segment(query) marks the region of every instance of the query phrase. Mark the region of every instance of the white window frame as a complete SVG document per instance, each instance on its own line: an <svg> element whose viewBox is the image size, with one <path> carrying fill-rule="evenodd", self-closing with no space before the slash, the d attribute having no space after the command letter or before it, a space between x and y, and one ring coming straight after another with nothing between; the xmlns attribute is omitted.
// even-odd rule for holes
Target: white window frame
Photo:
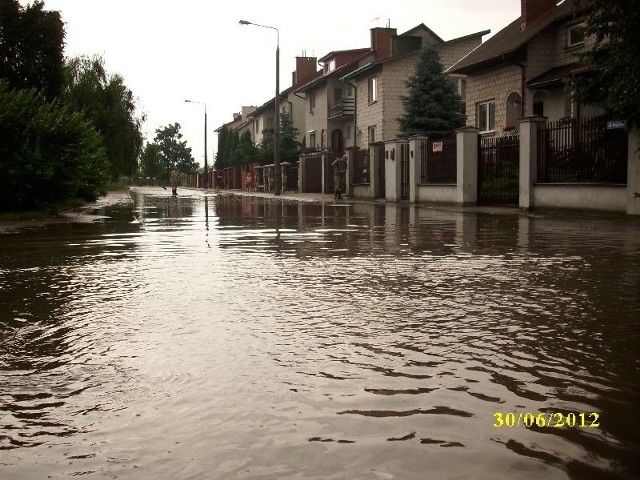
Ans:
<svg viewBox="0 0 640 480"><path fill-rule="evenodd" d="M495 132L495 108L496 104L495 100L489 100L477 104L476 112L477 116L477 127L480 133L488 133ZM493 115L491 114L493 109Z"/></svg>
<svg viewBox="0 0 640 480"><path fill-rule="evenodd" d="M375 125L373 126L369 126L368 129L368 144L375 143L376 139L376 127Z"/></svg>
<svg viewBox="0 0 640 480"><path fill-rule="evenodd" d="M377 79L376 77L372 77L368 79L368 103L371 104L377 102Z"/></svg>
<svg viewBox="0 0 640 480"><path fill-rule="evenodd" d="M567 27L566 32L566 44L567 48L571 48L578 47L584 45L585 40L585 36L584 32L580 32L579 29L583 28L585 24L575 24ZM574 38L576 35L578 38L576 41Z"/></svg>
<svg viewBox="0 0 640 480"><path fill-rule="evenodd" d="M311 91L309 94L309 111L312 112L316 108L316 104L315 91Z"/></svg>

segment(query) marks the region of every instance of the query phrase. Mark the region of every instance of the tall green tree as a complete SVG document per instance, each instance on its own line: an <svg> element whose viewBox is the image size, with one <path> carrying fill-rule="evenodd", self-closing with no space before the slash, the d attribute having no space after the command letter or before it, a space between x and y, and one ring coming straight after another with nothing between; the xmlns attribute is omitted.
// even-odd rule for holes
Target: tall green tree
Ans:
<svg viewBox="0 0 640 480"><path fill-rule="evenodd" d="M140 158L140 171L142 176L159 179L165 177L166 173L166 168L159 144L153 143L147 143L144 148Z"/></svg>
<svg viewBox="0 0 640 480"><path fill-rule="evenodd" d="M11 89L6 82L0 81L0 191L0 211L9 211L55 209L72 199L93 200L103 192L108 173L108 162L101 136L85 119L83 115L58 102L49 102L41 91L33 89Z"/></svg>
<svg viewBox="0 0 640 480"><path fill-rule="evenodd" d="M627 0L573 0L579 6L587 6L591 5L584 31L585 35L593 38L593 47L581 55L582 60L596 68L592 74L575 77L573 84L577 99L582 103L599 105L610 115L625 120L630 124L640 125L640 9Z"/></svg>
<svg viewBox="0 0 640 480"><path fill-rule="evenodd" d="M34 88L42 91L47 99L52 100L60 94L63 87L64 43L65 31L59 12L45 10L43 1L37 1L23 8L17 0L0 0L0 79L6 80L11 88L20 89Z"/></svg>
<svg viewBox="0 0 640 480"><path fill-rule="evenodd" d="M198 166L191 154L191 148L187 146L187 142L182 140L183 135L180 131L181 126L177 123L156 129L156 134L153 142L158 146L163 162L165 175L168 176L172 166L176 166L181 173L190 175L198 172Z"/></svg>
<svg viewBox="0 0 640 480"><path fill-rule="evenodd" d="M225 125L218 130L218 146L216 156L214 163L214 169L222 169L229 166L229 162L226 157L227 149L227 145L230 129Z"/></svg>
<svg viewBox="0 0 640 480"><path fill-rule="evenodd" d="M232 166L240 166L255 162L258 158L260 153L258 148L253 143L250 132L246 129L240 137L237 145L232 155Z"/></svg>
<svg viewBox="0 0 640 480"><path fill-rule="evenodd" d="M441 137L450 134L457 128L464 126L465 120L462 110L462 100L456 92L454 84L443 71L438 52L432 48L427 47L422 50L416 65L414 74L406 81L407 95L401 97L405 113L399 118L401 137L407 137L413 135L424 135L432 137Z"/></svg>
<svg viewBox="0 0 640 480"><path fill-rule="evenodd" d="M138 116L136 102L132 91L125 85L124 80L120 75L107 73L103 59L98 56L91 57L82 56L68 59L65 66L65 81L64 100L74 109L83 112L88 119L102 135L111 165L110 174L113 179L123 176L131 176L135 173L139 156L143 146L142 124L145 116Z"/></svg>
<svg viewBox="0 0 640 480"><path fill-rule="evenodd" d="M294 127L292 120L288 114L281 114L280 145L281 160L293 162L297 160L297 158L301 151L302 145L297 139L299 134L299 129Z"/></svg>

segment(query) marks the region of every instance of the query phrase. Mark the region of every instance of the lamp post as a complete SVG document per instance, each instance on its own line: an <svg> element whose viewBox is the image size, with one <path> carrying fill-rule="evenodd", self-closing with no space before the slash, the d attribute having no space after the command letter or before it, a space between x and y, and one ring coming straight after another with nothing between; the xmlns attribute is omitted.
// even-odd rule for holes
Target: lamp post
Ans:
<svg viewBox="0 0 640 480"><path fill-rule="evenodd" d="M186 99L185 102L188 103L200 104L204 106L204 186L206 190L208 187L208 173L207 150L207 117L206 104L202 102L190 100Z"/></svg>
<svg viewBox="0 0 640 480"><path fill-rule="evenodd" d="M275 88L274 111L274 170L274 195L278 196L281 192L280 154L280 116L279 112L280 108L279 87L279 32L276 27L258 24L244 20L240 20L238 24L245 25L253 25L259 27L272 29L276 31L277 35L276 58Z"/></svg>

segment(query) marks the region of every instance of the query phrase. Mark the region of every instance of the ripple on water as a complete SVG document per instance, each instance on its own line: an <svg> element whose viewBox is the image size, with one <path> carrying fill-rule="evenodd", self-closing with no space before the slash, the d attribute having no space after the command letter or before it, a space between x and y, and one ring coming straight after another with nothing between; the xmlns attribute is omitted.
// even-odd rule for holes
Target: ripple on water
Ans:
<svg viewBox="0 0 640 480"><path fill-rule="evenodd" d="M396 225L377 205L362 213L356 204L348 212L282 203L277 227L274 204L250 198L184 196L172 199L158 191L156 195L134 195L136 224L129 217L40 234L32 231L14 235L0 258L0 314L9 320L0 325L0 406L2 430L0 446L8 454L1 467L10 477L25 474L183 478L421 478L424 472L470 478L632 478L637 471L637 420L628 417L638 403L637 318L639 300L628 289L640 285L639 251L627 248L619 232L597 232L602 240L583 240L581 227L564 222L565 236L531 218L529 244L524 248L514 236L520 216L505 216L488 225L480 215L473 230L464 230L468 217L430 212L413 223ZM494 428L495 412L598 412L603 419L601 428ZM22 453L30 447L37 464ZM612 240L605 260L603 244ZM27 244L30 256L19 254Z"/></svg>

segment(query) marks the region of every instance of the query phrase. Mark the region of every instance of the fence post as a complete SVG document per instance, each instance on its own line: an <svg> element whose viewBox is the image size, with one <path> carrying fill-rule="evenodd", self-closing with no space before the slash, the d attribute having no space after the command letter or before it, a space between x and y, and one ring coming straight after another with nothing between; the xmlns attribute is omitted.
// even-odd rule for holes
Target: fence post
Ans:
<svg viewBox="0 0 640 480"><path fill-rule="evenodd" d="M407 142L397 139L385 141L385 196L387 201L398 202L401 200L401 146Z"/></svg>
<svg viewBox="0 0 640 480"><path fill-rule="evenodd" d="M520 150L519 155L519 208L529 209L534 206L534 185L537 180L538 142L538 135L539 125L544 124L546 117L534 115L520 120L519 125L520 128L519 139Z"/></svg>
<svg viewBox="0 0 640 480"><path fill-rule="evenodd" d="M420 155L421 150L420 146L422 141L428 141L427 137L417 135L409 138L409 180L410 184L409 193L409 199L410 203L416 203L419 201L418 186L419 185L422 173L422 159Z"/></svg>
<svg viewBox="0 0 640 480"><path fill-rule="evenodd" d="M640 215L640 197L635 197L636 194L640 195L640 128L635 127L629 130L628 145L627 188L627 214L634 215Z"/></svg>
<svg viewBox="0 0 640 480"><path fill-rule="evenodd" d="M456 177L456 203L463 205L466 204L476 204L478 199L478 128L467 126L456 130Z"/></svg>

